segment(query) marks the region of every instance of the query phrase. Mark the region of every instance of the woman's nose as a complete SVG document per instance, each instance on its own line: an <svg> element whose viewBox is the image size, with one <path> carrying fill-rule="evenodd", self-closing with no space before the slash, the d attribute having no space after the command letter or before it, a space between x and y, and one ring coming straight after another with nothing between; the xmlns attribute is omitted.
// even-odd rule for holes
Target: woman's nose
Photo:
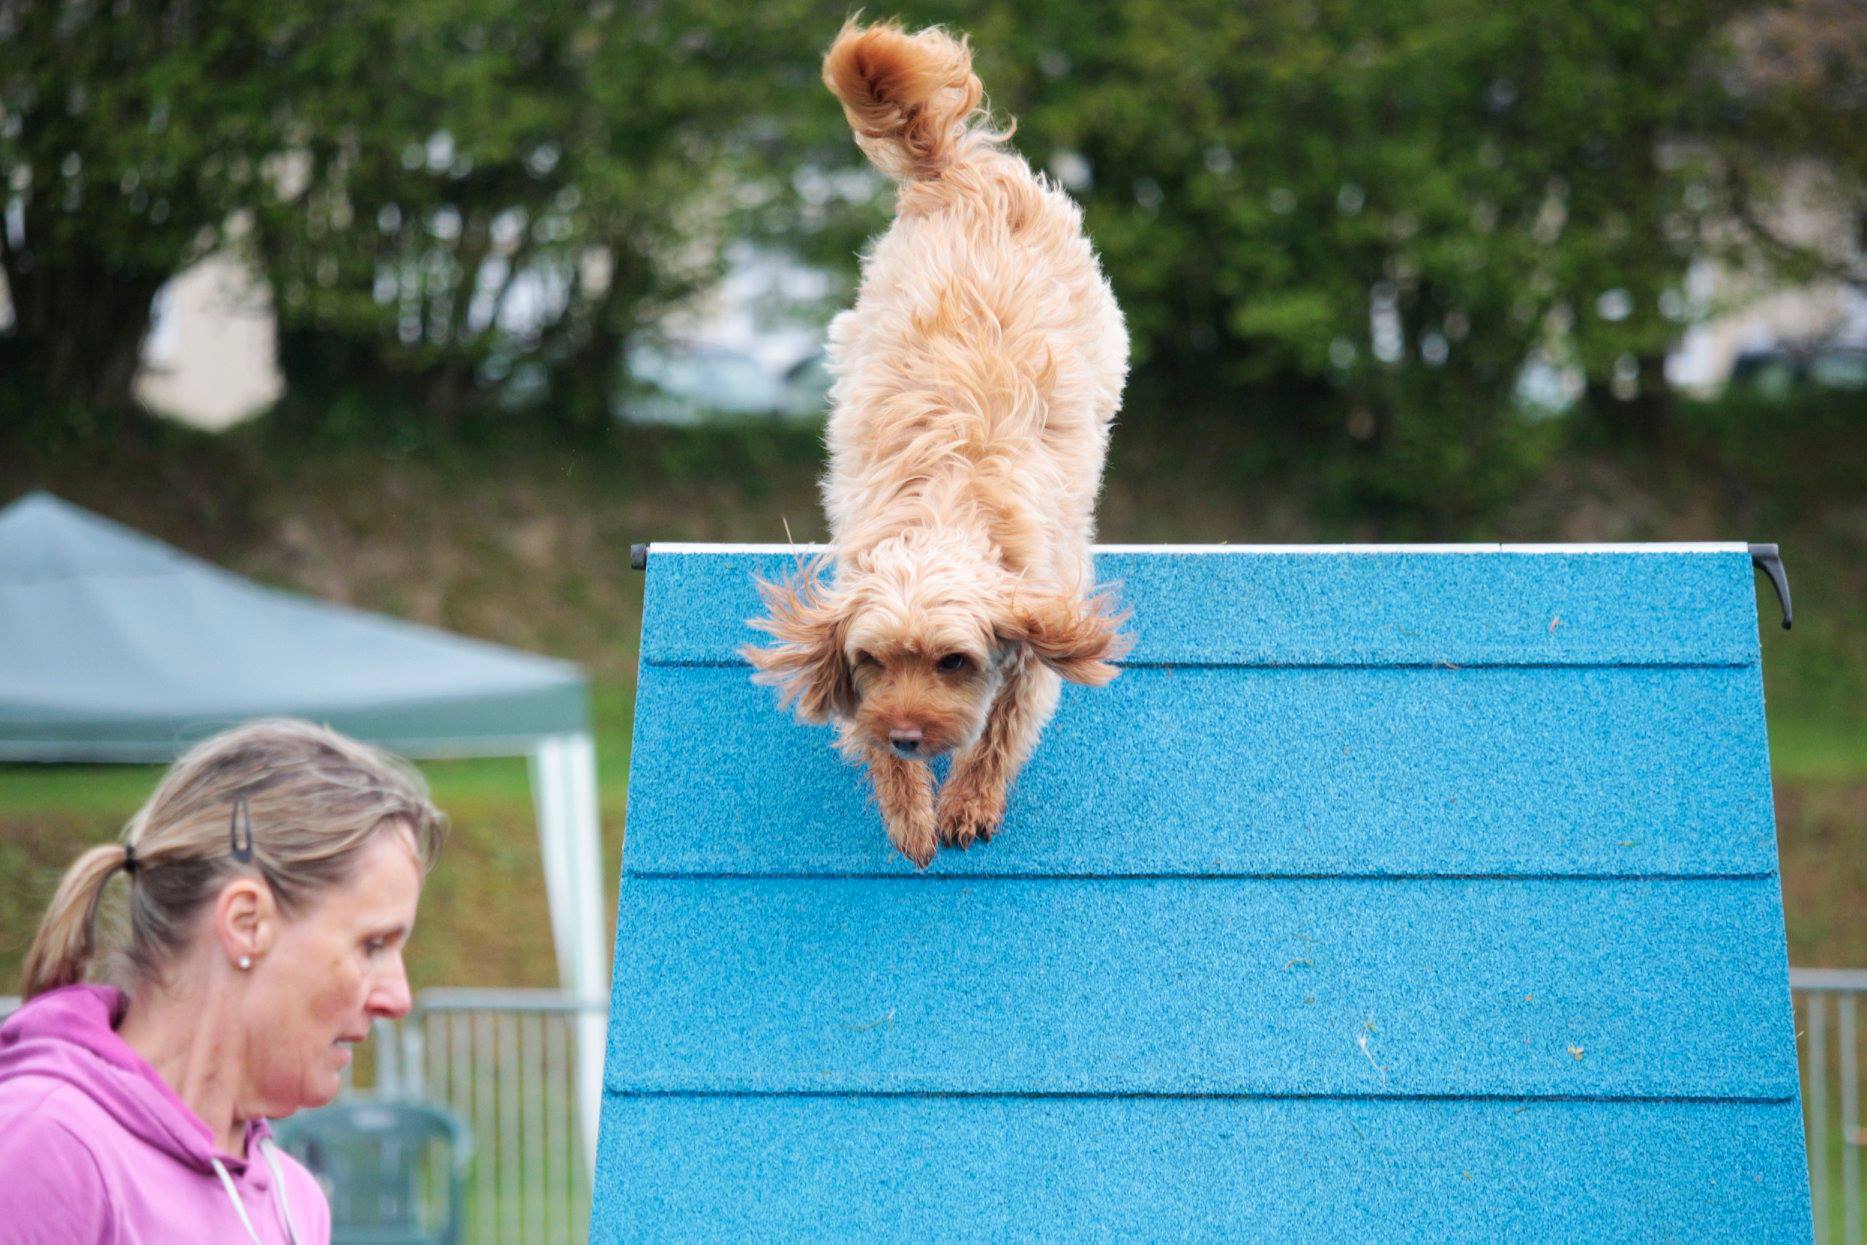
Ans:
<svg viewBox="0 0 1867 1245"><path fill-rule="evenodd" d="M369 1000L369 1009L372 1015L392 1019L399 1019L407 1015L412 1008L412 997L403 963L398 955L391 966L385 969L373 987Z"/></svg>

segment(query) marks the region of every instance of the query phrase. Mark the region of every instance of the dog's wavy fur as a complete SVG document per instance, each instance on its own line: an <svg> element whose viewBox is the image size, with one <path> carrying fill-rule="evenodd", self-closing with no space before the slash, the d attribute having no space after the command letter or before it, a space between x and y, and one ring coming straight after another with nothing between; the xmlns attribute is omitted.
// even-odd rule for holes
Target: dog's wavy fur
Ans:
<svg viewBox="0 0 1867 1245"><path fill-rule="evenodd" d="M826 434L830 462L822 487L834 552L833 584L822 561L802 567L791 583L761 585L769 616L756 621L778 644L745 650L759 681L777 685L806 721L838 721L841 748L867 763L890 837L903 854L924 867L941 841L964 847L999 828L1009 787L1058 701L1059 679L1106 684L1127 644L1110 595L1095 590L1089 552L1107 439L1125 381L1129 346L1121 314L1085 235L1078 207L1005 145L1010 133L991 128L967 43L934 28L910 34L895 25L849 26L832 42L822 72L869 159L901 182L893 226L868 249L858 299L829 329L833 403ZM936 799L926 757L951 751L955 762ZM919 735L915 756L892 746Z"/></svg>

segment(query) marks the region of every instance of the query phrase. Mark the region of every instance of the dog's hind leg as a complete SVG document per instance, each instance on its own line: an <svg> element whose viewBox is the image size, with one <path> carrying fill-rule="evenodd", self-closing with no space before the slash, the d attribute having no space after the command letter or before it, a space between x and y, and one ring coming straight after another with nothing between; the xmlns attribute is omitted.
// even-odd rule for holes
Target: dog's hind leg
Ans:
<svg viewBox="0 0 1867 1245"><path fill-rule="evenodd" d="M1061 681L1058 675L1026 652L1020 651L993 705L979 741L955 757L951 773L937 796L937 818L942 842L963 848L975 841L991 839L1001 825L1011 784L1030 754L1058 702Z"/></svg>

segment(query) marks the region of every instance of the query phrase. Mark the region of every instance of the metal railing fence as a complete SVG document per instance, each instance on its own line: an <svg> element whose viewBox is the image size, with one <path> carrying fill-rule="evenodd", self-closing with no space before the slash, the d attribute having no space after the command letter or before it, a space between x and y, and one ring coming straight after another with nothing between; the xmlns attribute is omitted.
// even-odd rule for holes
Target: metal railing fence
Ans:
<svg viewBox="0 0 1867 1245"><path fill-rule="evenodd" d="M581 1001L554 990L432 989L421 992L410 1015L396 1025L379 1025L373 1068L359 1068L358 1086L380 1094L418 1097L447 1107L468 1125L476 1142L466 1181L467 1241L472 1245L502 1245L506 1242L583 1242L588 1230L591 1161L579 1117L577 1056L580 1025L586 1017L607 1013L604 1001Z"/></svg>
<svg viewBox="0 0 1867 1245"><path fill-rule="evenodd" d="M1860 1071L1864 1057L1861 1015L1867 995L1867 970L1791 969L1815 1237L1818 1245L1867 1245L1863 1229L1863 1164L1867 1157L1867 1127L1863 1123Z"/></svg>

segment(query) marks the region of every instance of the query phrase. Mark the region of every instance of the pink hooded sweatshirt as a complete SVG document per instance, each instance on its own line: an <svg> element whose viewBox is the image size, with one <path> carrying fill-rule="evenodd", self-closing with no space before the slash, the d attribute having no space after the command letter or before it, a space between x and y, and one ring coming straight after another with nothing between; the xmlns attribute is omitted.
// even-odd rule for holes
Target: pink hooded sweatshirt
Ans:
<svg viewBox="0 0 1867 1245"><path fill-rule="evenodd" d="M273 1144L264 1120L247 1122L245 1159L217 1153L211 1130L113 1029L124 1013L125 997L107 986L73 985L39 995L0 1025L0 1240L12 1245L167 1245L174 1242L259 1242L268 1245L328 1245L329 1205L311 1173Z"/></svg>

